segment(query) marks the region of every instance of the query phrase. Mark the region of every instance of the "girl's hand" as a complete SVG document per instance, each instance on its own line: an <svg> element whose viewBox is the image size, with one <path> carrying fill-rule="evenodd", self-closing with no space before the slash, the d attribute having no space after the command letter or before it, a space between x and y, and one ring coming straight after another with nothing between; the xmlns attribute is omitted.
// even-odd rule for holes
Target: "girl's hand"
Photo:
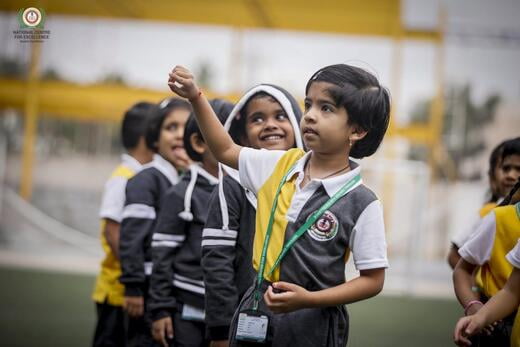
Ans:
<svg viewBox="0 0 520 347"><path fill-rule="evenodd" d="M457 345L462 346L471 346L471 342L468 338L480 332L484 329L485 324L485 320L479 315L472 315L470 316L462 317L458 322L455 328L454 335L454 341Z"/></svg>
<svg viewBox="0 0 520 347"><path fill-rule="evenodd" d="M171 317L169 316L154 321L152 325L152 335L155 341L159 342L162 346L167 347L170 345L168 339L171 341L174 336L174 330Z"/></svg>
<svg viewBox="0 0 520 347"><path fill-rule="evenodd" d="M307 291L305 288L291 283L283 282L274 282L271 287L270 285L264 295L264 300L269 308L271 310L276 313L284 313L293 311L311 306L312 292ZM280 293L275 293L275 290L280 290Z"/></svg>
<svg viewBox="0 0 520 347"><path fill-rule="evenodd" d="M187 99L190 100L194 99L200 95L200 91L198 87L195 83L193 74L187 69L181 66L177 65L169 74L168 84L171 90L178 95Z"/></svg>

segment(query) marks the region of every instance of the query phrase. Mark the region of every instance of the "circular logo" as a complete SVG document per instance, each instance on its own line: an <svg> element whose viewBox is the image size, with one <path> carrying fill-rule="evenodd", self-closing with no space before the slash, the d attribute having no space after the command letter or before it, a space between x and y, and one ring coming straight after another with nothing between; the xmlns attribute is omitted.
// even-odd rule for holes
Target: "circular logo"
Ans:
<svg viewBox="0 0 520 347"><path fill-rule="evenodd" d="M22 19L24 24L29 27L35 27L39 25L41 23L42 17L40 10L34 7L31 7L24 10L22 15Z"/></svg>
<svg viewBox="0 0 520 347"><path fill-rule="evenodd" d="M308 234L314 239L318 241L327 241L333 239L337 234L339 226L337 217L334 214L327 210L323 214L309 229Z"/></svg>

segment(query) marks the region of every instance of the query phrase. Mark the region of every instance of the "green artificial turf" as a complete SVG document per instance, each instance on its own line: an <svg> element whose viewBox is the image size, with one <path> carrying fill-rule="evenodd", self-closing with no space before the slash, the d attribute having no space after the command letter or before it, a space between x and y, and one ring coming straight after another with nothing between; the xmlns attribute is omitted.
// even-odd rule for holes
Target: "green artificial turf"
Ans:
<svg viewBox="0 0 520 347"><path fill-rule="evenodd" d="M90 297L95 277L90 276L15 269L0 267L1 284L0 289L0 345L5 347L26 346L80 347L90 345L95 321L95 309ZM381 296L349 306L350 320L350 332L349 347L417 346L428 347L453 346L452 333L454 325L461 312L455 300L425 299L402 297Z"/></svg>

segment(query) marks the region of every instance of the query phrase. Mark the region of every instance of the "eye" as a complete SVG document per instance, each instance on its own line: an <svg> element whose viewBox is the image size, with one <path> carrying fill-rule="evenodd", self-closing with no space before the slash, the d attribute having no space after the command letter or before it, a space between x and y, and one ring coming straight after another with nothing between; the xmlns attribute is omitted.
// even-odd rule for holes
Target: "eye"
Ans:
<svg viewBox="0 0 520 347"><path fill-rule="evenodd" d="M325 112L332 112L334 111L333 107L327 104L323 104L321 108L322 111Z"/></svg>
<svg viewBox="0 0 520 347"><path fill-rule="evenodd" d="M166 125L165 129L168 131L174 131L178 129L179 125L180 124L175 123L171 123L167 125Z"/></svg>
<svg viewBox="0 0 520 347"><path fill-rule="evenodd" d="M263 122L263 117L259 116L255 116L250 118L250 122L253 123L258 124Z"/></svg>
<svg viewBox="0 0 520 347"><path fill-rule="evenodd" d="M282 121L286 120L288 118L286 114L285 113L281 113L277 115L276 118L277 120Z"/></svg>
<svg viewBox="0 0 520 347"><path fill-rule="evenodd" d="M306 101L305 100L304 107L304 111L307 112L310 108L311 106L310 102Z"/></svg>

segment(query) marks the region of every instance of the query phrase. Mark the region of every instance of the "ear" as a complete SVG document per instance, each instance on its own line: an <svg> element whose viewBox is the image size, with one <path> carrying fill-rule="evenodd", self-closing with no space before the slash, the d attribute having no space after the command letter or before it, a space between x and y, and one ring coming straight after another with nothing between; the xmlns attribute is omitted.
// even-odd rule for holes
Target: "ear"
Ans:
<svg viewBox="0 0 520 347"><path fill-rule="evenodd" d="M356 142L362 139L366 136L368 132L359 126L355 125L353 129L353 132L349 135L348 140L351 142Z"/></svg>
<svg viewBox="0 0 520 347"><path fill-rule="evenodd" d="M190 144L194 150L196 152L201 155L205 153L208 149L206 144L203 140L197 133L194 133L190 135Z"/></svg>

